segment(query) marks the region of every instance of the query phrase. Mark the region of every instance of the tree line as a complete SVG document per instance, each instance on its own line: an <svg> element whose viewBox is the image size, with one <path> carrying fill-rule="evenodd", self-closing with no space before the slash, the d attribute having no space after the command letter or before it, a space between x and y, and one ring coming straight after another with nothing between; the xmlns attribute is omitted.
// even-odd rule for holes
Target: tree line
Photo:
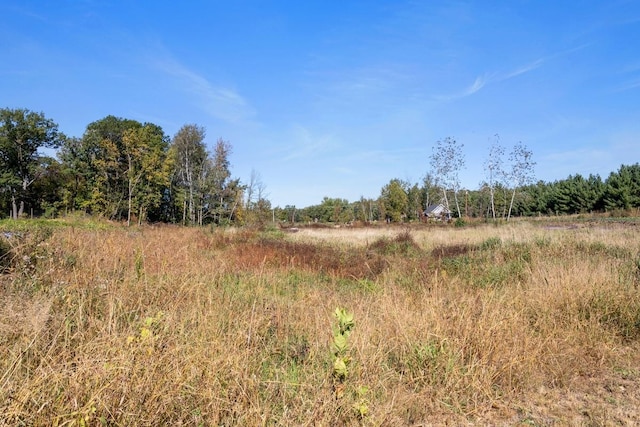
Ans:
<svg viewBox="0 0 640 427"><path fill-rule="evenodd" d="M623 165L604 180L597 175L582 176L578 174L553 182L540 181L520 187L516 191L501 183L496 183L492 186L485 182L476 190L459 189L459 208L452 204L452 216L477 218L508 218L510 208L512 216L562 215L609 212L618 215L626 215L634 209L640 209L640 163ZM351 202L345 199L325 197L320 204L298 209L294 205L275 209L275 218L282 221L343 223L358 221L368 222L373 221L412 222L424 220L425 207L433 204L444 203L442 191L430 174L419 183L412 183L394 178L382 188L379 198L364 198Z"/></svg>
<svg viewBox="0 0 640 427"><path fill-rule="evenodd" d="M185 125L170 139L158 125L109 116L89 124L81 137L67 137L59 131L57 124L42 114L23 109L4 109L0 110L0 215L15 218L27 215L55 216L80 211L89 214L126 222L168 222L188 225L225 224L246 220L271 209L262 192L258 192L261 199L244 200L245 194L263 186L259 180L251 181L250 188L231 176L229 157L233 146L227 141L218 138L212 152L208 151L205 141L205 128L192 124ZM41 154L41 148L57 149L57 159Z"/></svg>
<svg viewBox="0 0 640 427"><path fill-rule="evenodd" d="M534 181L533 153L522 143L514 144L508 155L497 134L488 150L484 165L485 176L477 190L466 189L461 186L459 175L465 164L463 144L450 137L436 142L429 160L430 169L419 184L393 178L382 188L377 198L361 198L356 201L326 197L317 205L299 208L292 205L272 208L265 186L257 172L253 171L248 183L232 176L230 162L231 144L220 137L210 152L205 143L206 129L194 124L186 124L172 137L167 136L159 125L111 116L89 123L81 137L68 137L59 131L57 124L42 114L23 109L0 109L0 217L45 216L52 217L73 212L82 212L128 223L157 222L177 223L186 225L263 223L268 221L344 223L354 221L376 221L405 222L422 220L426 206L443 203L455 216L502 218L517 216L549 215L628 210L640 207L640 164L623 165L604 180L597 175L573 175L555 182ZM57 158L43 155L42 148L57 150Z"/></svg>
<svg viewBox="0 0 640 427"><path fill-rule="evenodd" d="M465 166L463 144L450 137L436 142L429 160L430 170L419 184L395 178L384 185L377 199L365 198L352 202L342 199L325 197L320 204L300 209L290 205L278 211L279 220L318 222L382 221L395 222L407 222L424 220L425 207L436 204L443 204L454 216L493 219L502 218L507 220L513 216L557 215L608 212L624 215L633 209L640 209L640 164L623 165L604 180L598 175L590 175L585 178L578 174L554 182L534 181L534 171L535 163L532 151L522 142L515 143L509 153L496 134L484 162L485 176L477 190L461 188L459 174Z"/></svg>

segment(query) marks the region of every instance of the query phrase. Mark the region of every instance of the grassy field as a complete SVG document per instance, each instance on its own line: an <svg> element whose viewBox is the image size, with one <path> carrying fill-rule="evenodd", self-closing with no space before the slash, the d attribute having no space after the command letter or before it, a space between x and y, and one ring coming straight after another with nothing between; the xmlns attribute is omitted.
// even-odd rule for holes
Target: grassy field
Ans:
<svg viewBox="0 0 640 427"><path fill-rule="evenodd" d="M538 220L456 227L302 229L297 232L152 227L128 228L88 222L0 223L0 251L0 425L114 426L349 425L592 425L640 425L640 229L634 221L580 222ZM340 334L337 307L354 316L349 333Z"/></svg>

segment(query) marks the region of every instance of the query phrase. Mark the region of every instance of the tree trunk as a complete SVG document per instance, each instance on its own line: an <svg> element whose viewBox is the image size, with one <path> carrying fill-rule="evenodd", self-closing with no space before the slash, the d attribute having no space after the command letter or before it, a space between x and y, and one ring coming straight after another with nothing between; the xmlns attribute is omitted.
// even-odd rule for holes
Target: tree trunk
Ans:
<svg viewBox="0 0 640 427"><path fill-rule="evenodd" d="M493 187L490 187L490 193L491 205L491 209L493 216L494 221L496 218L495 206L494 199L494 191Z"/></svg>
<svg viewBox="0 0 640 427"><path fill-rule="evenodd" d="M24 211L25 205L24 200L20 200L19 204L19 208L16 219L22 217L24 213ZM23 197L25 193L26 195L26 191L29 185L29 181L25 178L22 183Z"/></svg>
<svg viewBox="0 0 640 427"><path fill-rule="evenodd" d="M458 213L458 217L461 218L461 211L459 205L459 203L457 195L457 191L454 191L454 198L456 206L457 211Z"/></svg>
<svg viewBox="0 0 640 427"><path fill-rule="evenodd" d="M444 196L445 205L448 211L450 211L449 201L448 200L447 193L445 188L443 188L443 198Z"/></svg>
<svg viewBox="0 0 640 427"><path fill-rule="evenodd" d="M131 218L132 201L131 197L131 193L129 193L128 202L128 207L127 222L127 226L130 226Z"/></svg>
<svg viewBox="0 0 640 427"><path fill-rule="evenodd" d="M14 220L18 219L18 212L17 203L14 195L11 196L12 204L12 217Z"/></svg>
<svg viewBox="0 0 640 427"><path fill-rule="evenodd" d="M128 192L128 207L127 222L127 226L130 226L131 219L132 201L132 181L130 177L129 179Z"/></svg>
<svg viewBox="0 0 640 427"><path fill-rule="evenodd" d="M515 186L512 193L512 195L511 200L507 217L507 221L510 219L512 208L514 201L516 190Z"/></svg>

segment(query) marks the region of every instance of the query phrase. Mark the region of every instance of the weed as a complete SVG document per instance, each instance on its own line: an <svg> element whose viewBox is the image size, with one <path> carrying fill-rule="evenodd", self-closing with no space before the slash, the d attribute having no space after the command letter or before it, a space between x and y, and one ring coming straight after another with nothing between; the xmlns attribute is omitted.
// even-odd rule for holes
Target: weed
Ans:
<svg viewBox="0 0 640 427"><path fill-rule="evenodd" d="M362 386L356 388L355 395L355 403L351 406L355 412L358 419L362 420L366 418L369 414L369 407L370 403L367 397L369 391L368 387Z"/></svg>
<svg viewBox="0 0 640 427"><path fill-rule="evenodd" d="M337 308L334 313L336 321L333 333L332 351L333 357L332 375L334 379L333 389L335 397L341 405L345 397L345 391L347 387L346 381L350 374L351 357L349 347L348 339L355 325L353 314L341 308ZM353 402L351 405L351 409L358 419L363 420L369 415L369 401L367 398L368 388L364 386L359 386L352 389L350 397Z"/></svg>
<svg viewBox="0 0 640 427"><path fill-rule="evenodd" d="M144 256L141 250L137 249L136 248L135 255L135 267L136 279L139 281L143 278L144 274Z"/></svg>
<svg viewBox="0 0 640 427"><path fill-rule="evenodd" d="M0 238L12 262L0 277L0 425L430 425L509 425L515 423L545 424L636 424L640 397L610 384L613 379L628 390L638 379L638 344L640 340L640 268L637 226L619 223L552 230L518 220L495 227L490 224L458 229L416 226L398 236L397 229L379 226L357 229L318 228L280 235L253 230L144 227L135 235L113 224L76 218L68 222L19 223L10 239ZM342 307L346 300L351 311L337 310L327 322L326 307Z"/></svg>
<svg viewBox="0 0 640 427"><path fill-rule="evenodd" d="M355 324L352 313L347 313L345 309L337 308L334 313L337 323L333 335L332 351L334 356L333 367L333 375L340 384L345 381L349 373L348 366L350 363L351 359L348 353L348 338ZM336 393L342 393L342 388L338 388Z"/></svg>
<svg viewBox="0 0 640 427"><path fill-rule="evenodd" d="M492 250L500 247L502 243L501 239L498 237L490 237L482 242L479 247L480 250Z"/></svg>
<svg viewBox="0 0 640 427"><path fill-rule="evenodd" d="M11 234L5 232L6 236L0 235L0 273L7 271L10 267L14 258L13 249L9 241Z"/></svg>
<svg viewBox="0 0 640 427"><path fill-rule="evenodd" d="M415 241L409 229L406 229L393 238L381 237L372 243L369 248L378 253L385 255L394 255L413 256L421 254L421 248Z"/></svg>

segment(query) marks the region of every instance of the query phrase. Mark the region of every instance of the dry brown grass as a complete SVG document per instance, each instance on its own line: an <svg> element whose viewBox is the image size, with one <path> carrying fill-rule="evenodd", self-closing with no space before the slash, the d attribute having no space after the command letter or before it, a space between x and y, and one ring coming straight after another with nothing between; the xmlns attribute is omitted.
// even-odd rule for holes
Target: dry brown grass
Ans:
<svg viewBox="0 0 640 427"><path fill-rule="evenodd" d="M631 425L640 424L640 362L638 341L640 337L640 231L634 227L546 228L543 223L516 222L510 225L405 230L380 228L302 230L294 234L199 230L177 227L97 230L59 227L49 234L28 233L11 267L0 278L0 425L462 425ZM355 314L356 327L349 339L352 360L344 396L335 396L330 345L335 307L344 307ZM359 385L369 387L364 397L370 414L361 419L353 409Z"/></svg>

